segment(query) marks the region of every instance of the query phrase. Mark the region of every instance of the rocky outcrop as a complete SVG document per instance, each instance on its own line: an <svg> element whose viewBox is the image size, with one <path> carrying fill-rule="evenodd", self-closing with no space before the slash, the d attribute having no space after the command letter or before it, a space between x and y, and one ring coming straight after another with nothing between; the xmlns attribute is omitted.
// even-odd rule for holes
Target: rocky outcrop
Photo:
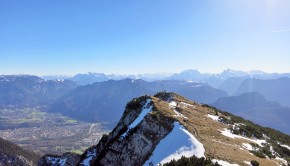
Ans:
<svg viewBox="0 0 290 166"><path fill-rule="evenodd" d="M1 153L0 151L0 166L19 166L17 165L26 166L31 166L33 163L22 156L9 155L4 153Z"/></svg>
<svg viewBox="0 0 290 166"><path fill-rule="evenodd" d="M46 155L40 158L39 162L38 160L38 165L41 166L74 166L78 163L80 159L80 155L75 153L73 153L67 152L69 153L64 153L64 154L60 156L56 155Z"/></svg>
<svg viewBox="0 0 290 166"><path fill-rule="evenodd" d="M124 115L115 129L108 136L104 136L101 140L98 145L87 150L82 157L82 159L78 165L85 165L89 164L94 165L142 165L148 159L158 143L172 130L173 126L174 119L165 116L158 112L155 107L151 97L147 96L133 100L131 103L128 103L127 108ZM146 115L142 118L142 113ZM147 110L148 114L145 114Z"/></svg>

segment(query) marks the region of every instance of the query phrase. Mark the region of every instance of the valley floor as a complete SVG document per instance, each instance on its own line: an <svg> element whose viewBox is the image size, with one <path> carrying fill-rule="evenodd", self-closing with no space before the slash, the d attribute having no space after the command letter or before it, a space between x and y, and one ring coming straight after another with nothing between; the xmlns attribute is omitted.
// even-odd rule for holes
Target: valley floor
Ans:
<svg viewBox="0 0 290 166"><path fill-rule="evenodd" d="M104 134L108 132L108 130L104 129L101 124L95 123L88 123L82 122L62 116L58 114L52 114L40 111L39 109L34 108L22 109L0 110L1 117L8 117L7 115L8 113L10 118L0 119L0 123L2 127L0 131L0 135L3 139L11 141L27 149L32 150L41 154L61 154L69 151L78 153L82 153L85 149L97 143L102 136Z"/></svg>

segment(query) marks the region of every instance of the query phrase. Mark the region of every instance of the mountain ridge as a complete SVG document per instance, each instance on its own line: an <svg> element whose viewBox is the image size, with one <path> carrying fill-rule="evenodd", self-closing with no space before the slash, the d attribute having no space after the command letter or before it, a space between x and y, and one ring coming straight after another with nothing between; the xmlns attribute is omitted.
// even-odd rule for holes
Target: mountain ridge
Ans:
<svg viewBox="0 0 290 166"><path fill-rule="evenodd" d="M103 136L99 143L86 150L81 157L78 165L142 165L146 163L153 164L163 163L163 159L168 159L165 161L177 160L181 159L181 155L177 154L183 154L187 157L194 155L200 157L204 156L213 161L219 163L246 165L252 161L258 162L262 165L276 165L289 163L290 159L290 136L284 134L275 130L261 127L243 119L204 104L200 104L187 99L174 93L166 93L162 92L152 96L147 95L136 98L128 102L124 113L119 122L109 135ZM189 145L185 145L186 148L177 147L177 152L171 155L166 153L156 153L155 150L159 148L160 142L165 140L166 145L170 146L178 142L166 142L171 134L177 131L190 137ZM179 134L174 137L183 137ZM44 156L45 159L50 156Z"/></svg>
<svg viewBox="0 0 290 166"><path fill-rule="evenodd" d="M47 79L66 79L74 81L81 85L91 84L95 82L106 81L111 79L115 80L119 80L127 78L136 79L142 79L146 81L168 80L169 79L200 82L207 83L214 87L219 87L222 82L231 77L243 77L250 78L269 79L273 79L281 77L290 77L290 73L268 73L261 71L257 70L245 71L228 69L224 70L219 73L202 73L195 69L189 69L176 73L158 73L136 74L123 75L121 74L109 74L92 72L75 74L74 76L62 76L64 75L56 76L41 76L42 78Z"/></svg>
<svg viewBox="0 0 290 166"><path fill-rule="evenodd" d="M9 75L5 76L1 75L0 78L0 108L10 108L8 107L16 108L23 107L42 106L46 106L62 96L63 95L73 90L77 86L74 82L66 80L63 81L51 80L46 81L37 76L25 75Z"/></svg>

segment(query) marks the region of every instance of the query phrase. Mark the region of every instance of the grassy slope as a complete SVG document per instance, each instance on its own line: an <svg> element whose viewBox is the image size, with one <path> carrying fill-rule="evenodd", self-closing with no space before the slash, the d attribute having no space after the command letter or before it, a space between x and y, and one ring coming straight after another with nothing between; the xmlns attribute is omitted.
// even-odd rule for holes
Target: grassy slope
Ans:
<svg viewBox="0 0 290 166"><path fill-rule="evenodd" d="M248 131L250 139L254 136L259 136L263 137L263 134L270 138L268 142L273 148L277 152L284 158L289 162L290 153L288 149L283 147L278 144L278 142L286 145L290 146L290 136L280 132L273 129L262 127L244 119L233 115L229 113L218 110L216 108L190 101L179 95L172 93L173 99L179 103L176 109L185 116L190 119L185 119L181 117L174 117L189 130L188 131L195 135L197 139L201 141L204 145L206 150L206 156L215 159L220 159L225 160L232 163L237 163L241 165L245 165L244 161L248 161L255 160L259 161L263 165L269 165L277 164L275 160L276 159L270 160L253 155L247 150L243 148L243 143L251 143L253 142L242 139L232 139L225 136L221 134L221 131L231 126L231 124L237 123L241 123L245 124L244 131ZM213 120L207 117L208 114L215 115L217 114L221 117L226 117L230 119L228 124ZM269 153L269 149L261 148L266 156L267 154L267 149ZM182 102L187 103L193 105L190 106L182 104ZM163 93L155 95L162 98Z"/></svg>

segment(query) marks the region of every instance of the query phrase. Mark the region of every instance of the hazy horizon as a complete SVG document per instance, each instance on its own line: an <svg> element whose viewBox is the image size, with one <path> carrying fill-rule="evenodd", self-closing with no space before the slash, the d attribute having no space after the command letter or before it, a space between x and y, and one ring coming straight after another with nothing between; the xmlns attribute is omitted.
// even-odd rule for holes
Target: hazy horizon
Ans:
<svg viewBox="0 0 290 166"><path fill-rule="evenodd" d="M220 74L224 72L229 70L239 72L244 72L250 74L252 73L250 72L262 72L268 74L286 74L290 73L290 72L268 72L260 70L251 70L245 71L241 70L225 69L221 71L213 73L207 72L203 72L197 69L188 69L184 70L175 72L161 72L143 73L122 73L124 74L117 73L113 73L97 72L91 71L79 73L69 74L56 74L52 73L41 75L34 74L28 73L24 73L6 74L1 74L0 72L0 76L3 75L33 75L41 77L46 76L58 76L71 77L78 74L97 74L114 75L126 76L135 75L151 75L149 74L156 75L166 75L170 76L174 74L178 74L186 71L193 70L197 71L202 74L209 74L211 75Z"/></svg>

